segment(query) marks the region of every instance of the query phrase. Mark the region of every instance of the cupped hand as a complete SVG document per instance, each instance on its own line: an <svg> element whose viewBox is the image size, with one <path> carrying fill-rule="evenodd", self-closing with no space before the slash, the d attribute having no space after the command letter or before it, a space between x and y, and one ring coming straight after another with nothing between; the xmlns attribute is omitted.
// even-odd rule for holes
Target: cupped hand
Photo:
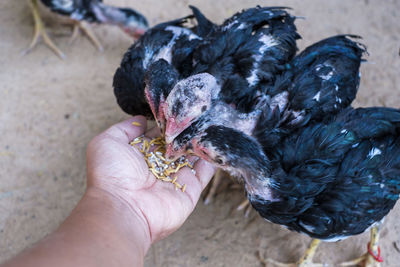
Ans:
<svg viewBox="0 0 400 267"><path fill-rule="evenodd" d="M111 127L91 141L87 150L88 190L95 190L110 195L116 200L128 206L133 216L138 216L142 220L150 239L151 243L168 235L180 227L191 213L199 199L201 193L216 170L208 163L200 159L194 164L195 174L187 167L182 168L177 174L179 184L186 184L185 192L175 189L173 184L157 180L148 168L143 155L138 149L128 144L135 138L142 135L153 138L159 134L158 128L146 132L146 119L142 116L136 116ZM139 126L132 125L132 122L137 122Z"/></svg>

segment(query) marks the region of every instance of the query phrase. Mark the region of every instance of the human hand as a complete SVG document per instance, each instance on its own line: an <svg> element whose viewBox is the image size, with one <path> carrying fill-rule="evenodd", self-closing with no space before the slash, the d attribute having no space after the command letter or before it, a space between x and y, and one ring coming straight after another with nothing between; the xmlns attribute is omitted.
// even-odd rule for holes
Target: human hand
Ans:
<svg viewBox="0 0 400 267"><path fill-rule="evenodd" d="M194 166L197 174L193 174L189 168L184 167L177 174L179 183L187 185L185 192L175 190L174 185L157 180L149 170L142 154L137 148L133 148L129 143L135 138L144 134L148 137L153 138L160 134L157 127L146 133L146 119L142 116L137 116L113 126L93 139L90 143L87 150L88 192L95 191L111 195L117 201L128 207L133 216L139 217L145 227L151 243L160 239L170 234L181 226L193 210L199 199L201 193L212 177L215 170L210 164L202 160L198 160ZM141 126L132 125L133 121L138 122Z"/></svg>

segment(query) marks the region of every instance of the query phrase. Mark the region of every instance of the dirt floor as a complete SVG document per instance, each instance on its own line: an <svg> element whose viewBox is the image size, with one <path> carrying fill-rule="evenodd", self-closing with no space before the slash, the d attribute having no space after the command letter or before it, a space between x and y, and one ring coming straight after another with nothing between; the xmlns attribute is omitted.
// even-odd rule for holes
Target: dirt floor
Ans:
<svg viewBox="0 0 400 267"><path fill-rule="evenodd" d="M32 36L32 18L27 1L1 0L0 5L0 238L0 263L37 241L56 228L69 213L83 194L85 187L85 151L88 141L105 128L127 117L118 107L113 96L111 84L113 75L124 53L132 41L118 29L112 27L96 26L94 30L101 40L105 48L103 53L97 52L87 38L79 38L73 45L67 43L71 29L58 23L55 17L46 15L46 22L53 38L68 58L62 61L42 44L25 57L20 54L29 43ZM195 4L210 18L218 23L240 9L258 4L291 6L295 15L307 17L296 22L303 39L299 43L300 48L331 35L349 33L362 35L370 53L367 63L362 65L362 81L355 106L385 105L400 108L400 59L399 55L400 39L400 1L394 0L380 1L376 0L352 1L315 1L311 0L295 1L220 1L210 0L186 1L180 0L156 1L105 0L105 2L135 7L148 17L151 24L189 14L188 4ZM296 261L311 240L307 237L263 221L253 211L247 219L234 208L243 200L244 194L240 189L226 190L222 188L213 205L206 206L201 203L181 229L152 248L146 258L146 266L262 266L255 255L260 248L266 255L282 261ZM335 263L357 257L366 251L367 233L341 242L323 244L317 252L316 262ZM399 204L387 218L383 229L381 247L386 266L400 266L400 224L398 220L400 209ZM231 186L227 180L226 187Z"/></svg>

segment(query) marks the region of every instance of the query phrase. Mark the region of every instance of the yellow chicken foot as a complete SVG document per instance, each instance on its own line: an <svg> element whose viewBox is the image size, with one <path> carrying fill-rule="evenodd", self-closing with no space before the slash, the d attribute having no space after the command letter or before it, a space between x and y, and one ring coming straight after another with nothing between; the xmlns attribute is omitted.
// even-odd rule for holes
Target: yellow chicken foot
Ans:
<svg viewBox="0 0 400 267"><path fill-rule="evenodd" d="M367 247L368 251L367 253L360 257L351 261L340 263L339 266L355 266L360 265L366 267L380 267L382 264L383 260L380 254L380 248L378 244L379 240L379 233L381 225L381 223L380 223L370 229L370 241Z"/></svg>
<svg viewBox="0 0 400 267"><path fill-rule="evenodd" d="M324 264L317 264L312 262L313 258L318 247L321 241L317 239L313 239L309 247L306 251L302 258L296 263L282 263L269 258L265 259L261 254L259 250L259 256L258 254L259 259L265 266L272 265L280 267L325 267L330 265Z"/></svg>
<svg viewBox="0 0 400 267"><path fill-rule="evenodd" d="M94 45L97 49L97 50L101 52L104 50L100 42L87 23L82 21L72 20L71 25L72 23L73 28L71 37L69 42L71 43L74 42L77 37L80 30L83 32Z"/></svg>
<svg viewBox="0 0 400 267"><path fill-rule="evenodd" d="M41 37L42 37L44 42L56 55L62 59L66 58L65 57L65 56L52 41L48 35L45 29L45 26L40 16L38 4L38 0L30 0L31 5L30 6L32 11L34 22L34 34L31 42L29 46L24 52L23 54L26 54L30 52L37 44L40 38Z"/></svg>
<svg viewBox="0 0 400 267"><path fill-rule="evenodd" d="M205 198L204 203L206 205L210 204L213 200L215 196L219 185L222 179L223 175L223 171L220 169L218 169L215 174L213 178L212 183L210 189L207 194Z"/></svg>
<svg viewBox="0 0 400 267"><path fill-rule="evenodd" d="M252 205L251 207L250 203L248 199L246 199L240 204L239 205L236 210L238 211L245 210L245 212L244 216L247 218L249 215L252 209Z"/></svg>

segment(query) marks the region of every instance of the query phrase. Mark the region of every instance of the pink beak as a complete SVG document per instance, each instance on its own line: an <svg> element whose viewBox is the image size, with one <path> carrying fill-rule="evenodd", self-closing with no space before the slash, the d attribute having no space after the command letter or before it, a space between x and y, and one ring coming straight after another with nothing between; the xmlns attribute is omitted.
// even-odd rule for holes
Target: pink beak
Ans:
<svg viewBox="0 0 400 267"><path fill-rule="evenodd" d="M175 137L179 135L178 128L178 127L174 118L169 118L166 124L165 137L166 143L168 144L172 143L172 142L175 138Z"/></svg>
<svg viewBox="0 0 400 267"><path fill-rule="evenodd" d="M146 31L145 29L137 28L133 29L131 28L123 27L123 31L135 39L139 39Z"/></svg>
<svg viewBox="0 0 400 267"><path fill-rule="evenodd" d="M165 157L169 160L174 160L175 158L174 152L173 151L172 144L168 144L166 148L166 150Z"/></svg>
<svg viewBox="0 0 400 267"><path fill-rule="evenodd" d="M174 151L173 146L172 144L168 144L166 147L166 151L165 156L167 160L172 161L177 160L177 159L185 154L184 152L185 151L181 149L180 151Z"/></svg>
<svg viewBox="0 0 400 267"><path fill-rule="evenodd" d="M167 144L172 143L173 140L181 133L187 128L191 125L192 118L190 117L186 118L184 121L177 123L175 118L171 117L169 118L168 118L166 123L165 138Z"/></svg>
<svg viewBox="0 0 400 267"><path fill-rule="evenodd" d="M143 29L136 29L134 33L133 32L133 37L136 39L138 39L147 31Z"/></svg>

